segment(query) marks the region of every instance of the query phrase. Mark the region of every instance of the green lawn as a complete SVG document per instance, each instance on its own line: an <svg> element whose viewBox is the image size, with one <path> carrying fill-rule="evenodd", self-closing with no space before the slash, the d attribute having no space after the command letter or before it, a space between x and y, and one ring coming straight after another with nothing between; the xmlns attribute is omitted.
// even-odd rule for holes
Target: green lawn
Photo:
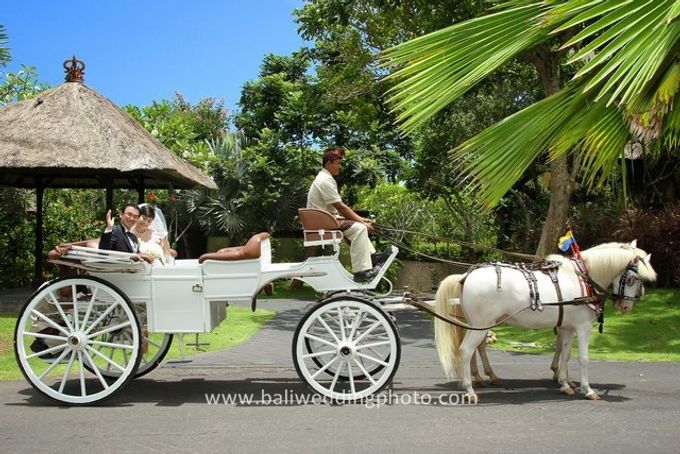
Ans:
<svg viewBox="0 0 680 454"><path fill-rule="evenodd" d="M272 319L275 313L269 310L258 309L254 314L249 308L231 307L228 311L227 319L212 332L199 335L199 342L206 342L210 345L196 347L187 345L185 349L185 356L226 349L243 343L259 330L266 322ZM16 363L13 348L13 338L16 319L16 314L0 314L0 380L8 380L21 379L22 375ZM177 339L175 339L166 359L172 359L180 357ZM185 344L195 341L195 335L187 334L185 338ZM156 337L162 335L152 335Z"/></svg>
<svg viewBox="0 0 680 454"><path fill-rule="evenodd" d="M614 311L610 301L606 302L605 320L603 333L599 334L595 324L590 343L590 358L623 361L680 361L680 291L658 289L660 290L648 290L644 298L636 303L631 313L623 314ZM489 347L505 351L516 351L549 354L553 354L554 336L552 329L542 330L529 330L508 326L493 328L499 340ZM572 356L577 354L575 338ZM530 347L516 344L536 344Z"/></svg>

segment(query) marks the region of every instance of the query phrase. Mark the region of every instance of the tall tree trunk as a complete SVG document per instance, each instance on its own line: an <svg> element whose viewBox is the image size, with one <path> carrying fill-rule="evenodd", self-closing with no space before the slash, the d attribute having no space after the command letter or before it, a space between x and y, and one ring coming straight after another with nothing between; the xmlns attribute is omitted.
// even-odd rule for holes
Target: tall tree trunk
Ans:
<svg viewBox="0 0 680 454"><path fill-rule="evenodd" d="M543 228L536 255L544 256L553 252L557 244L559 237L563 232L567 222L570 204L574 188L574 182L569 167L569 158L566 154L550 162L550 171L551 179L550 184L551 198L548 213ZM559 72L559 55L551 50L549 46L545 45L534 50L528 57L536 68L543 85L545 96L548 97L558 92L561 88L561 82Z"/></svg>
<svg viewBox="0 0 680 454"><path fill-rule="evenodd" d="M573 191L573 185L568 166L568 156L564 155L551 162L550 167L551 180L550 185L551 198L547 216L536 253L536 255L542 256L546 256L554 251L560 236L564 234L564 231L568 217L571 198Z"/></svg>

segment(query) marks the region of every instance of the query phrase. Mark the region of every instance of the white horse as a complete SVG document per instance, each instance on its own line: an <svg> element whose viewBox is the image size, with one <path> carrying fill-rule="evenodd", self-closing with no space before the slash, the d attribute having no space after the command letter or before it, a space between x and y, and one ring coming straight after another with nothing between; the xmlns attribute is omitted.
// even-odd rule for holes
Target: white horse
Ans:
<svg viewBox="0 0 680 454"><path fill-rule="evenodd" d="M503 268L499 288L497 270L492 266L478 268L466 274L449 276L441 283L436 296L436 312L451 318L451 298L460 298L460 304L468 324L473 327L484 328L503 322L526 328L548 328L557 326L559 307L551 304L559 301L557 291L550 278L542 272L533 272L543 306L542 310L532 310L528 283L524 274L517 269ZM581 252L592 281L598 286L605 289L614 284L612 296L616 308L624 312L630 311L636 298L642 295L642 281L655 281L657 275L650 263L651 256L632 243L606 243ZM587 304L565 305L556 354L557 360L557 376L561 392L573 394L567 375L567 366L574 332L578 335L579 358L581 369L581 389L587 398L593 400L600 398L590 386L588 379L588 347L591 330L597 316ZM488 329L467 330L461 343L457 341L454 326L435 318L435 338L440 360L448 377L459 375L471 401L477 401L477 396L472 386L470 362L475 350L485 338ZM574 261L560 256L548 256L547 260L559 262L557 274L563 301L568 301L585 296L585 282L577 270Z"/></svg>

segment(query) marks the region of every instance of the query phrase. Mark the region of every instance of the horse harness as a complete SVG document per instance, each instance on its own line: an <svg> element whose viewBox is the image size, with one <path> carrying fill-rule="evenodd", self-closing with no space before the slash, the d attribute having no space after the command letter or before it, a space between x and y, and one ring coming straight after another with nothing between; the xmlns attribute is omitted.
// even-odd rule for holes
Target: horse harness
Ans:
<svg viewBox="0 0 680 454"><path fill-rule="evenodd" d="M463 322L456 317L452 318L438 313L419 301L411 300L406 300L405 303L414 306L447 323L470 330L482 331L494 328L527 309L542 311L544 306L558 306L558 319L554 329L556 334L557 328L561 327L563 320L564 306L569 305L576 306L586 304L596 313L599 325L598 332L603 333L604 313L604 301L612 295L592 279L585 263L579 254L571 260L584 290L584 296L564 301L558 278L559 261L546 261L530 263L516 263L494 262L478 264L471 267L465 275L469 275L475 269L492 266L495 268L497 279L497 292L502 291L502 268L519 270L528 282L530 297L530 306L523 308L490 326L482 327L475 327ZM558 301L550 303L541 303L535 274L536 270L548 275L556 290ZM619 282L617 298L628 300L634 300L640 297L642 289L638 289L637 295L630 297L625 296L625 287L631 279L635 279L637 274L637 262L632 261L625 270ZM465 280L465 276L461 281L461 286Z"/></svg>
<svg viewBox="0 0 680 454"><path fill-rule="evenodd" d="M558 306L558 319L554 329L560 328L563 322L564 306L569 305L579 305L586 304L597 314L599 325L599 331L602 332L603 316L603 303L609 295L607 291L592 280L584 263L580 258L572 258L573 263L584 290L584 296L570 300L564 301L558 277L558 269L562 263L550 260L531 263L518 263L494 262L478 264L470 268L468 274L478 268L494 266L497 278L497 291L502 292L502 268L518 270L526 279L529 289L530 308L534 311L542 311L545 306ZM542 272L549 277L555 289L558 301L551 303L541 303L535 272ZM625 280L621 279L620 288L625 287ZM624 293L621 288L620 293Z"/></svg>

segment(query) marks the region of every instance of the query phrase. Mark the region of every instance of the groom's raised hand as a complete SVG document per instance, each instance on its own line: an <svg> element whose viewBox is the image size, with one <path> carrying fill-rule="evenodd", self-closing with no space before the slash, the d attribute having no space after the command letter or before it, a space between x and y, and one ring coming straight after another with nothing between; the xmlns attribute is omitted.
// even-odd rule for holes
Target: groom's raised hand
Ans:
<svg viewBox="0 0 680 454"><path fill-rule="evenodd" d="M108 231L112 229L114 225L115 219L112 215L112 211L110 210L108 210L106 216L107 227L107 231Z"/></svg>

